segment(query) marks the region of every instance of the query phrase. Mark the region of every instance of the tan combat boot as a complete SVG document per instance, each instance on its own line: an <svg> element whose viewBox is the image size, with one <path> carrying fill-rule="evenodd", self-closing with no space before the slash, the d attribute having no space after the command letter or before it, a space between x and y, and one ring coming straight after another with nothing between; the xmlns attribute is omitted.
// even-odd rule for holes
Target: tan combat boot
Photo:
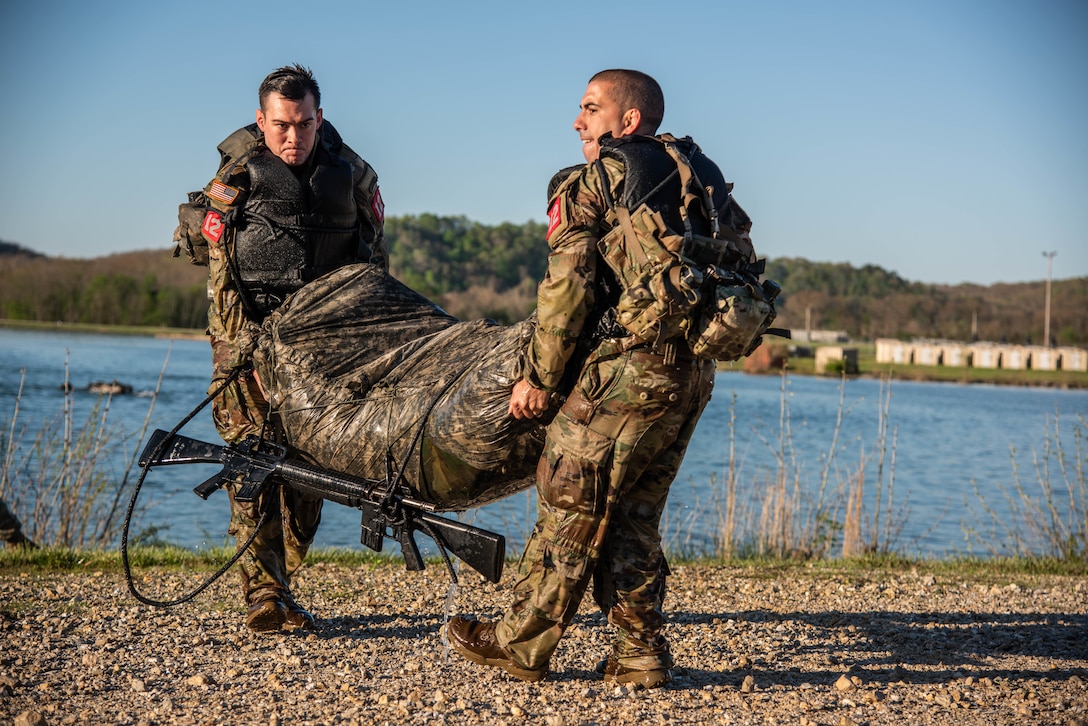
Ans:
<svg viewBox="0 0 1088 726"><path fill-rule="evenodd" d="M462 617L452 617L446 628L447 636L452 647L465 658L479 665L496 666L522 680L533 682L542 680L548 673L547 667L539 670L527 669L517 664L506 650L498 644L495 634L495 623L485 623Z"/></svg>
<svg viewBox="0 0 1088 726"><path fill-rule="evenodd" d="M249 606L245 619L245 626L255 632L279 631L287 620L287 610L280 598L280 590L270 587L264 587L246 594L246 600Z"/></svg>
<svg viewBox="0 0 1088 726"><path fill-rule="evenodd" d="M614 652L610 652L607 658L601 660L597 663L596 671L603 674L603 680L607 683L617 683L650 689L662 687L673 679L669 668L662 666L658 668L646 669L631 669L621 665Z"/></svg>

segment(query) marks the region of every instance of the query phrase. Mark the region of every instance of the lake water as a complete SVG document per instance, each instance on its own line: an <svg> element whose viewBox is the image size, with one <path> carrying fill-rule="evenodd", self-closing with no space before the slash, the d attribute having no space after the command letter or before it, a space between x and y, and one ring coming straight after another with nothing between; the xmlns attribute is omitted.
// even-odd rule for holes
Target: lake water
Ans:
<svg viewBox="0 0 1088 726"><path fill-rule="evenodd" d="M880 381L746 375L738 372L719 372L713 397L700 423L670 497L664 536L672 547L711 551L722 501L721 484L727 472L731 418L741 516L757 522L765 493L782 470L811 503L823 479L827 481L825 502L853 478L864 460L866 519L871 522L876 503L880 427L883 421L887 432L882 474L880 542L892 530L892 551L938 557L971 552L984 556L1007 545L1003 531L991 536L983 504L993 509L1000 521L1023 531L1009 505L1022 499L1012 492L1015 460L1026 494L1037 497L1041 478L1055 484L1068 506L1068 493L1053 460L1048 476L1037 476L1032 458L1042 457L1057 420L1061 452L1087 467L1082 421L1088 414L1088 391L892 381L886 402ZM112 397L108 420L117 432L113 457L118 477L129 457L144 444L137 440L161 372L162 380L150 427L170 429L203 400L210 375L210 349L205 341L0 329L0 421L8 429L23 375L17 422L33 433L63 411L66 357L77 424L82 424L98 397L84 389L93 381L116 379L134 387L135 394ZM163 538L191 548L227 543L227 498L220 492L204 502L190 491L215 469L192 467L157 468L147 480L139 502L146 505L133 530L152 525L165 527ZM532 525L532 500L524 493L469 514L474 524L505 534L511 554L519 551ZM315 545L359 548L359 512L329 502ZM219 444L206 408L181 433ZM891 514L887 512L889 486L892 492Z"/></svg>

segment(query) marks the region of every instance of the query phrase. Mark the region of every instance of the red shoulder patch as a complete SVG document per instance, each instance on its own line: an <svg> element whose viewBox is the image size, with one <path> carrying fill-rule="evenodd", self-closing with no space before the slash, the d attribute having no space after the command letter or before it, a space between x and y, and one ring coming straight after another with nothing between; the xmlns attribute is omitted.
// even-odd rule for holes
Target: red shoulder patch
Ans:
<svg viewBox="0 0 1088 726"><path fill-rule="evenodd" d="M202 226L202 232L209 242L214 244L218 244L224 231L224 226L221 214L214 210L209 210L206 214Z"/></svg>
<svg viewBox="0 0 1088 726"><path fill-rule="evenodd" d="M548 212L548 216L549 222L546 234L546 239L550 239L552 234L560 224L562 214L561 209L562 197L557 197L553 202Z"/></svg>
<svg viewBox="0 0 1088 726"><path fill-rule="evenodd" d="M380 225L384 223L384 212L385 208L383 199L382 199L379 187L375 187L374 195L372 199L372 210L377 221Z"/></svg>

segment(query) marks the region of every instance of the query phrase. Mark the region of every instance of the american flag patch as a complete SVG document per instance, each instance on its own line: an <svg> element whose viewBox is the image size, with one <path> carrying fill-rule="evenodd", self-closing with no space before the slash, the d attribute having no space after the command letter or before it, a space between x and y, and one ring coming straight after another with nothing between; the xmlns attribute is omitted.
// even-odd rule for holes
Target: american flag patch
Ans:
<svg viewBox="0 0 1088 726"><path fill-rule="evenodd" d="M226 204L232 204L238 197L240 190L217 181L213 181L209 187L207 194L211 198Z"/></svg>

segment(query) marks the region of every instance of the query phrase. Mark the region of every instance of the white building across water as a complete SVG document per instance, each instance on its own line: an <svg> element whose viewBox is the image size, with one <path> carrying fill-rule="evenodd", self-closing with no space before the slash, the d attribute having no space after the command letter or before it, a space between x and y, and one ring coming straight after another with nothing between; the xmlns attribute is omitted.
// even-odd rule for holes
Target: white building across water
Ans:
<svg viewBox="0 0 1088 726"><path fill-rule="evenodd" d="M1042 346L1001 344L985 342L967 343L938 340L926 340L904 341L883 338L876 340L876 363L883 363L986 368L990 369L1035 370L1062 370L1088 372L1088 351L1068 346L1047 348Z"/></svg>

